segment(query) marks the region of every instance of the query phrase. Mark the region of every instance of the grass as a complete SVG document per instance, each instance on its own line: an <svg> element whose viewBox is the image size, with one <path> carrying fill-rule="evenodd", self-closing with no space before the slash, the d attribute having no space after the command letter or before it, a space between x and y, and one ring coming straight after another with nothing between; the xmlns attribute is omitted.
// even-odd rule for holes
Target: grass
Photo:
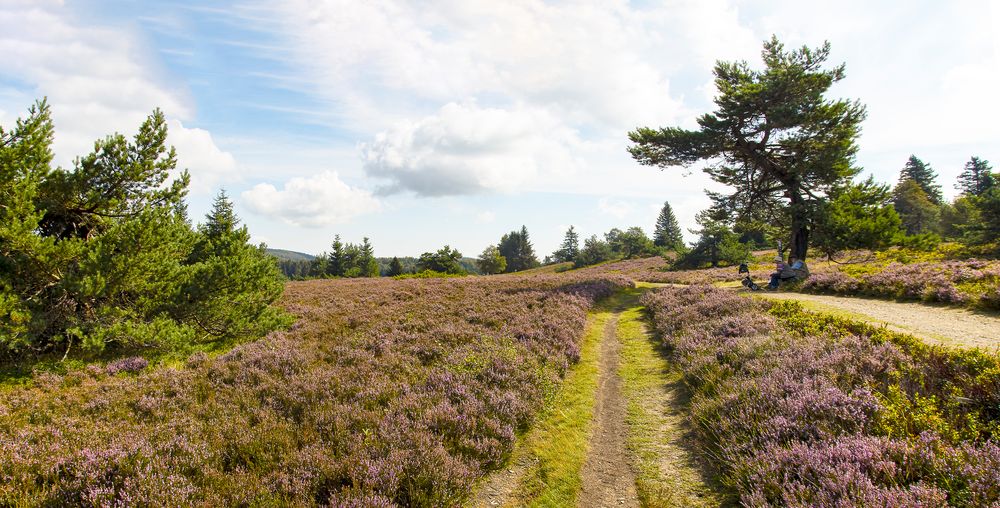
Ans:
<svg viewBox="0 0 1000 508"><path fill-rule="evenodd" d="M529 457L527 470L522 477L518 492L517 506L558 507L573 506L582 484L581 470L587 455L599 373L598 364L600 345L606 323L613 316L606 304L589 316L587 327L581 349L581 360L572 367L533 429L526 434L522 445L516 451L512 463L522 461L525 454Z"/></svg>
<svg viewBox="0 0 1000 508"><path fill-rule="evenodd" d="M623 381L623 394L627 400L628 446L634 458L637 491L641 506L650 508L718 506L724 501L705 480L706 476L689 452L687 430L684 420L686 391L681 382L681 374L672 368L661 345L648 332L643 319L644 308L634 304L620 315L617 334L622 346L619 373Z"/></svg>

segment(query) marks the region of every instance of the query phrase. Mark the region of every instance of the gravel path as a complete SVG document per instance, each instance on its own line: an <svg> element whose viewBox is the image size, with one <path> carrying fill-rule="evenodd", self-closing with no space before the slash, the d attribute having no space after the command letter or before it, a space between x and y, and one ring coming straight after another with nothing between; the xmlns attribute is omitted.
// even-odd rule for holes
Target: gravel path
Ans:
<svg viewBox="0 0 1000 508"><path fill-rule="evenodd" d="M770 298L802 301L821 310L839 310L876 324L882 324L893 330L911 334L931 343L962 347L979 347L996 351L1000 345L1000 315L950 307L913 302L901 302L864 298L784 292L761 292L752 294Z"/></svg>

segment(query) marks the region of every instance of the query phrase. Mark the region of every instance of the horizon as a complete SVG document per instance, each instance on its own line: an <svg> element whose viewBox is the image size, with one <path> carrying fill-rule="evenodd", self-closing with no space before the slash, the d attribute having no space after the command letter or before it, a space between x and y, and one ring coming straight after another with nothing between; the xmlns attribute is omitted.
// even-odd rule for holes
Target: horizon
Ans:
<svg viewBox="0 0 1000 508"><path fill-rule="evenodd" d="M994 2L883 4L855 1L831 9L785 1L768 3L737 1L590 4L523 2L502 5L459 2L428 10L401 2L240 2L12 1L0 7L1 49L10 61L0 71L0 125L9 126L35 101L48 96L55 124L55 163L67 168L97 140L116 131L131 136L154 107L164 110L181 167L191 170L190 212L199 222L219 188L226 188L254 240L270 247L315 255L327 250L335 234L354 244L369 236L379 257L415 257L448 244L472 258L506 233L526 225L539 258L554 252L571 224L582 238L639 225L649 234L664 201L670 202L688 241L695 213L710 204L703 190L720 188L696 167L663 171L639 165L628 156L626 132L637 127L692 126L697 116L714 110L711 68L717 60L746 60L759 69L761 43L775 33L788 47L833 45L827 68L845 62L848 77L833 87L830 97L856 99L868 107L856 162L866 176L891 185L911 153L931 165L947 199L955 196L955 177L972 155L1000 163L1000 101L983 101L1000 83L1000 9Z"/></svg>

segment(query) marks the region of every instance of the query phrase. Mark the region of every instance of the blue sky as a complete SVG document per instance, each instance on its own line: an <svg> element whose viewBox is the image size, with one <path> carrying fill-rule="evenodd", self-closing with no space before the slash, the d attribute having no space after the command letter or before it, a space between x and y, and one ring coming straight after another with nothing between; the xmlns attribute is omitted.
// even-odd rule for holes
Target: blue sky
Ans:
<svg viewBox="0 0 1000 508"><path fill-rule="evenodd" d="M783 1L697 0L654 2L536 2L429 2L301 0L255 1L0 0L0 115L1 125L10 125L37 97L48 96L55 117L57 163L68 167L100 137L113 132L132 133L155 106L164 110L170 122L170 140L193 179L190 197L192 217L201 217L217 189L226 188L255 238L275 247L315 253L326 249L335 233L352 242L369 235L379 255L417 255L449 243L472 257L506 232L527 225L540 255L552 252L571 223L585 236L636 225L650 231L663 200L671 202L683 227L694 227L693 215L708 204L702 189L717 188L697 168L662 171L636 165L625 152L627 131L638 126L692 125L697 115L712 109L711 67L717 59L758 61L760 44L773 33L791 46L832 42L834 63L846 62L848 78L834 88L833 95L860 99L869 108L857 164L881 181L893 182L911 152L933 165L948 196L958 172L972 154L1000 163L1000 100L1000 11L995 2Z"/></svg>

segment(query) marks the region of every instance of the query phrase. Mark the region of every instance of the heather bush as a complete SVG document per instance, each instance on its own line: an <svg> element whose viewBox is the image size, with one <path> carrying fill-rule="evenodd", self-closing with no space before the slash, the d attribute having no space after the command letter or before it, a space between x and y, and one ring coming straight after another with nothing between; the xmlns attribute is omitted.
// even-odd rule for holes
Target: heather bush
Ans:
<svg viewBox="0 0 1000 508"><path fill-rule="evenodd" d="M847 266L843 269L812 274L801 286L802 291L836 293L928 301L985 308L1000 309L1000 302L997 295L1000 290L1000 262L975 259L962 260L920 262L904 264L893 261L885 265L873 264L857 266Z"/></svg>
<svg viewBox="0 0 1000 508"><path fill-rule="evenodd" d="M980 350L958 351L925 345L914 338L838 317L806 312L797 303L756 300L706 286L662 289L642 297L655 327L681 371L692 396L689 408L699 444L718 466L723 482L735 490L746 506L984 506L1000 502L1000 475L990 470L998 461L997 431L1000 358Z"/></svg>
<svg viewBox="0 0 1000 508"><path fill-rule="evenodd" d="M407 280L323 280L289 283L281 306L299 318L296 326L214 356L198 352L181 365L149 367L142 358L129 358L100 367L36 375L29 386L7 388L0 402L0 505L207 505L456 506L466 498L473 482L508 458L517 432L526 428L578 354L589 305L630 282L616 276L553 276Z"/></svg>

